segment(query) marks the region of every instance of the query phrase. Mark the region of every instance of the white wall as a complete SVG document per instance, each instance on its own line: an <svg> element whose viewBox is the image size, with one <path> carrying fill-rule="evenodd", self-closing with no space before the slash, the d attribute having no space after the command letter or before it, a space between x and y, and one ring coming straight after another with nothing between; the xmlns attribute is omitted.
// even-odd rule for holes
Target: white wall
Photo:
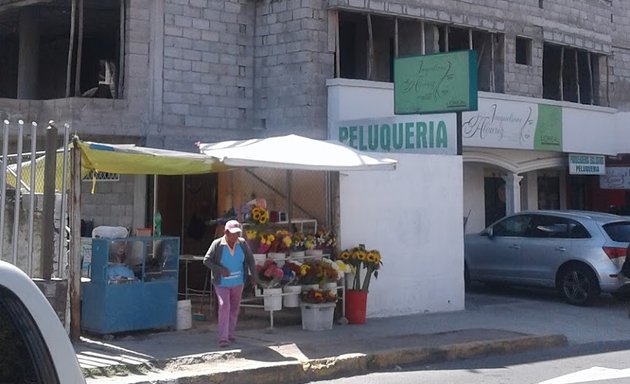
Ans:
<svg viewBox="0 0 630 384"><path fill-rule="evenodd" d="M363 242L368 249L380 249L384 264L377 280L371 281L367 312L367 317L380 317L416 313L460 310L464 308L463 268L462 161L461 156L393 154L387 155L400 161L395 171L344 172L340 176L340 246L345 249Z"/></svg>
<svg viewBox="0 0 630 384"><path fill-rule="evenodd" d="M584 107L574 106L573 108L563 107L563 152L571 153L575 152L580 153L606 154L615 155L620 152L627 152L630 148L627 140L610 139L617 137L621 139L620 130L616 125L620 123L619 127L623 126L622 120L617 117L616 110L608 108L594 107ZM625 139L630 137L626 134Z"/></svg>
<svg viewBox="0 0 630 384"><path fill-rule="evenodd" d="M339 246L343 249L362 243L368 248L381 250L384 265L377 279L371 281L367 312L367 317L383 317L415 313L464 310L463 263L463 168L461 156L390 153L374 153L378 157L390 157L400 161L395 171L348 172L340 174L340 217ZM333 79L327 82L329 88L328 106L329 128L341 121L393 116L393 84L354 80Z"/></svg>

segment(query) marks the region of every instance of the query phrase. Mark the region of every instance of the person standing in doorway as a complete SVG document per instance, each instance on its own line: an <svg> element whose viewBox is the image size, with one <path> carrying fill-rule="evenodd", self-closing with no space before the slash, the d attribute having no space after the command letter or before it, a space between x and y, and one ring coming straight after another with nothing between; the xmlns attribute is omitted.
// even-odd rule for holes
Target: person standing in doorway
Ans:
<svg viewBox="0 0 630 384"><path fill-rule="evenodd" d="M250 276L256 279L254 258L251 250L243 237L241 224L236 220L229 220L224 227L224 235L214 240L205 255L203 262L212 272L213 279L212 281L218 301L218 339L220 348L225 348L235 341L234 335L240 308L240 303L244 285Z"/></svg>

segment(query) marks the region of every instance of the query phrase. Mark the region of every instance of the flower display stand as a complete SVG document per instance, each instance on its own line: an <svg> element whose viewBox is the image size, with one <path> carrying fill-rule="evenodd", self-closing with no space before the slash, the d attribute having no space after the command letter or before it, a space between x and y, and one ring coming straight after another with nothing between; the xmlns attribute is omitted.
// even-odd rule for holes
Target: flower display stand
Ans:
<svg viewBox="0 0 630 384"><path fill-rule="evenodd" d="M282 309L282 288L266 288L263 290L264 302L264 311L277 311Z"/></svg>
<svg viewBox="0 0 630 384"><path fill-rule="evenodd" d="M346 290L344 298L345 311L345 315L347 319L349 324L364 324L366 320L366 316L367 296L368 292L359 290Z"/></svg>
<svg viewBox="0 0 630 384"><path fill-rule="evenodd" d="M328 330L332 329L334 316L334 311L336 303L322 303L318 304L304 303L300 304L301 310L302 326L303 330L315 331Z"/></svg>
<svg viewBox="0 0 630 384"><path fill-rule="evenodd" d="M283 306L289 308L295 308L300 306L300 294L302 289L302 285L288 285L283 288L284 295L283 296Z"/></svg>

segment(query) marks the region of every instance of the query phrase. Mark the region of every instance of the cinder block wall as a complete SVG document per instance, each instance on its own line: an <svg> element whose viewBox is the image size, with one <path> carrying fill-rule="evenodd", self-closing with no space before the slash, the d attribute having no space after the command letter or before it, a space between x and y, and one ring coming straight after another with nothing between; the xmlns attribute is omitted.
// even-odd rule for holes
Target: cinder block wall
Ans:
<svg viewBox="0 0 630 384"><path fill-rule="evenodd" d="M611 102L612 106L621 110L626 111L630 110L630 3L626 1L613 1L613 7L612 54L610 62L611 69L610 78L612 85Z"/></svg>
<svg viewBox="0 0 630 384"><path fill-rule="evenodd" d="M542 97L542 55L543 41L565 45L610 56L611 106L625 110L630 107L629 98L630 57L628 55L629 9L630 5L625 2L597 1L545 0L542 9L538 7L538 1L506 1L480 0L475 2L456 0L435 0L415 1L329 0L328 4L332 9L336 8L385 14L437 22L450 23L454 25L481 29L505 34L506 67L505 72L505 92L509 94L536 97ZM515 36L532 38L532 67L527 67L515 63ZM601 66L599 76L606 80L607 74L604 60ZM605 86L601 96L605 100Z"/></svg>
<svg viewBox="0 0 630 384"><path fill-rule="evenodd" d="M256 73L255 80L256 124L264 126L270 135L296 133L316 138L325 138L327 126L327 93L325 80L334 77L334 44L329 44L328 24L329 14L325 0L264 0L256 2L255 56Z"/></svg>
<svg viewBox="0 0 630 384"><path fill-rule="evenodd" d="M166 0L164 6L163 114L163 124L159 133L168 136L165 140L173 147L192 149L190 143L197 141L217 141L242 137L250 137L251 123L253 116L253 86L254 72L253 57L254 11L253 2L245 0L216 1L212 0L194 0L188 1Z"/></svg>
<svg viewBox="0 0 630 384"><path fill-rule="evenodd" d="M103 225L112 226L121 226L132 228L132 222L134 210L134 175L120 175L120 181L100 181L95 184L95 193L91 194L92 186L92 181L83 181L81 187L82 191L81 200L82 219L89 220L93 220L94 227Z"/></svg>

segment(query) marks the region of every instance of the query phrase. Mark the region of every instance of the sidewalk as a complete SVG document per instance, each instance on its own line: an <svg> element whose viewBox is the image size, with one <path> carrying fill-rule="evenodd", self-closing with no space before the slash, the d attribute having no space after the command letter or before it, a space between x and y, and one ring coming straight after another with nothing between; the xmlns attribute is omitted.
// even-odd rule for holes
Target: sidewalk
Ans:
<svg viewBox="0 0 630 384"><path fill-rule="evenodd" d="M596 306L585 308L571 306L553 298L534 299L500 296L480 292L467 295L466 311L370 319L363 325L335 325L331 331L305 332L291 315L277 321L273 330L269 329L268 317L239 322L236 343L226 350L217 347L214 325L207 322L197 322L192 330L141 334L108 341L84 338L75 348L88 383L190 383L213 382L232 383L255 382L259 384L283 382L294 383L361 374L380 369L393 368L399 365L416 364L522 351L530 349L564 346L568 343L582 343L630 339L630 322L624 305L608 297Z"/></svg>

